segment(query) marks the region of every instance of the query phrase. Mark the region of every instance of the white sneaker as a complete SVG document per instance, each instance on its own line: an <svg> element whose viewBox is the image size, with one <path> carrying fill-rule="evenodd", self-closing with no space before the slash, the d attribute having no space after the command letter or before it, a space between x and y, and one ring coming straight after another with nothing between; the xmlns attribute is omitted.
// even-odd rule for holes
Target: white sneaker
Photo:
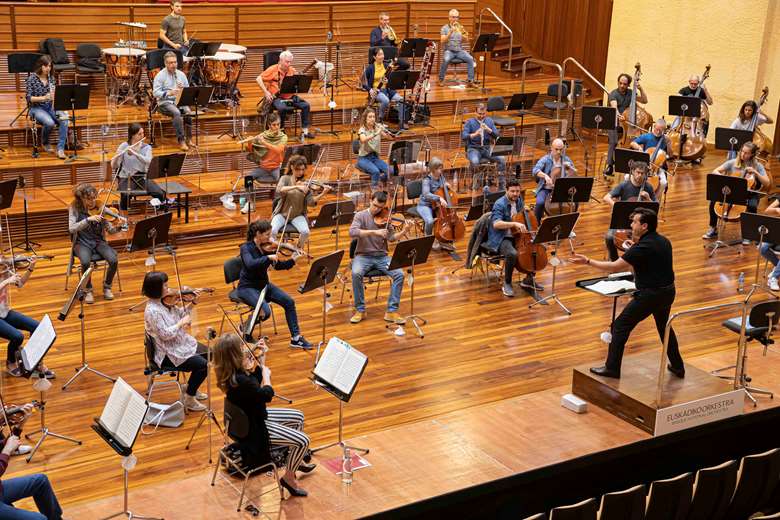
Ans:
<svg viewBox="0 0 780 520"><path fill-rule="evenodd" d="M16 450L11 453L12 456L17 456L29 454L32 450L32 446L24 444L20 444Z"/></svg>
<svg viewBox="0 0 780 520"><path fill-rule="evenodd" d="M205 393L201 392L197 392L195 396L195 399L198 400L206 400L208 397L209 396Z"/></svg>
<svg viewBox="0 0 780 520"><path fill-rule="evenodd" d="M198 402L195 396L185 395L183 403L186 410L196 412L202 411L206 410L206 406Z"/></svg>
<svg viewBox="0 0 780 520"><path fill-rule="evenodd" d="M768 280L768 285L770 290L776 291L780 291L780 284L778 284L778 279L774 277L769 277Z"/></svg>
<svg viewBox="0 0 780 520"><path fill-rule="evenodd" d="M84 302L88 304L93 304L94 302L94 296L92 291L90 290L85 293Z"/></svg>

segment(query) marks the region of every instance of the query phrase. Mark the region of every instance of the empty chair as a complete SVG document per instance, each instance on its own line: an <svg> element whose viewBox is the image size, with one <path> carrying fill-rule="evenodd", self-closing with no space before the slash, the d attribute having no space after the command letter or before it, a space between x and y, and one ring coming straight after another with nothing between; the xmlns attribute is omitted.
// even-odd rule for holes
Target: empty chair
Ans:
<svg viewBox="0 0 780 520"><path fill-rule="evenodd" d="M567 98L569 94L569 85L565 82L561 84L561 99L560 104L557 100L558 96L558 84L556 83L549 85L547 89L547 95L555 99L553 100L543 102L543 106L549 110L554 111L557 109L562 110L568 107Z"/></svg>
<svg viewBox="0 0 780 520"><path fill-rule="evenodd" d="M625 490L605 494L602 499L601 507L599 513L599 520L641 520L644 516L646 502L645 501L646 493L645 486L640 484Z"/></svg>
<svg viewBox="0 0 780 520"><path fill-rule="evenodd" d="M645 520L685 520L691 504L692 488L694 477L693 473L688 472L673 478L655 481L651 483L647 501L647 508L645 514Z"/></svg>
<svg viewBox="0 0 780 520"><path fill-rule="evenodd" d="M499 111L498 112L506 110L506 107L504 103L504 98L501 96L493 96L488 99L486 106L487 111L490 113L494 123L500 130L504 127L513 127L517 124L516 120L510 117L502 116L496 116L491 113Z"/></svg>
<svg viewBox="0 0 780 520"><path fill-rule="evenodd" d="M596 520L597 516L598 503L595 498L590 498L572 505L557 507L551 510L549 520Z"/></svg>
<svg viewBox="0 0 780 520"><path fill-rule="evenodd" d="M737 486L730 506L727 511L726 518L746 518L756 512L769 501L777 484L780 473L780 448L776 448L759 454L746 456L742 459Z"/></svg>
<svg viewBox="0 0 780 520"><path fill-rule="evenodd" d="M731 500L736 484L738 465L736 461L731 460L717 466L699 469L696 479L691 506L688 513L687 520L720 520L725 517L725 512Z"/></svg>

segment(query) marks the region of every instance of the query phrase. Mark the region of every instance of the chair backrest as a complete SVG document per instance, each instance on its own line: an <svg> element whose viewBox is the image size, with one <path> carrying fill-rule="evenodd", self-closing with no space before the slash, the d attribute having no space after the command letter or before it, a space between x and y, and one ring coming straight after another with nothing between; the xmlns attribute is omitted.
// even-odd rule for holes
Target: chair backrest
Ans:
<svg viewBox="0 0 780 520"><path fill-rule="evenodd" d="M51 58L53 64L69 64L68 54L63 40L60 38L46 38L40 42L39 47L42 53L48 54Z"/></svg>
<svg viewBox="0 0 780 520"><path fill-rule="evenodd" d="M736 484L738 465L736 461L732 460L716 466L699 470L695 484L692 501L687 520L719 520L723 518L733 495Z"/></svg>
<svg viewBox="0 0 780 520"><path fill-rule="evenodd" d="M420 197L422 193L422 189L423 181L421 180L414 180L416 181L411 181L406 184L406 194L407 198L412 199L416 199Z"/></svg>
<svg viewBox="0 0 780 520"><path fill-rule="evenodd" d="M279 62L279 57L282 51L269 51L264 53L264 60L263 65L265 69Z"/></svg>
<svg viewBox="0 0 780 520"><path fill-rule="evenodd" d="M766 503L777 485L780 472L780 447L759 454L746 456L742 460L737 486L729 508L725 518L745 518L759 510L762 505Z"/></svg>
<svg viewBox="0 0 780 520"><path fill-rule="evenodd" d="M146 70L161 69L165 67L165 62L164 57L166 53L171 52L175 53L177 57L177 66L180 71L183 65L183 56L180 51L172 49L157 49L147 51L146 56Z"/></svg>
<svg viewBox="0 0 780 520"><path fill-rule="evenodd" d="M609 493L603 495L599 516L599 520L640 520L644 519L646 490L644 485L640 484L625 490Z"/></svg>
<svg viewBox="0 0 780 520"><path fill-rule="evenodd" d="M595 498L590 498L573 505L557 507L551 510L549 520L596 520L597 516L598 503Z"/></svg>
<svg viewBox="0 0 780 520"><path fill-rule="evenodd" d="M352 142L352 151L353 155L358 155L360 150L360 143L359 139L354 139Z"/></svg>
<svg viewBox="0 0 780 520"><path fill-rule="evenodd" d="M553 83L548 86L547 91L547 95L553 97L557 98L558 94L558 83ZM564 98L569 95L569 85L564 82L561 86L561 97Z"/></svg>
<svg viewBox="0 0 780 520"><path fill-rule="evenodd" d="M153 337L149 334L145 332L144 341L144 350L146 366L148 368L155 364L156 364L154 360L156 347L155 341Z"/></svg>
<svg viewBox="0 0 780 520"><path fill-rule="evenodd" d="M239 407L226 398L224 399L224 421L227 430L227 434L233 439L237 441L245 439L249 434L249 419L245 412Z"/></svg>
<svg viewBox="0 0 780 520"><path fill-rule="evenodd" d="M358 240L355 238L350 241L349 254L349 258L352 259L354 258Z"/></svg>
<svg viewBox="0 0 780 520"><path fill-rule="evenodd" d="M486 106L487 111L490 112L497 111L501 111L505 110L504 98L501 96L493 96L488 99Z"/></svg>
<svg viewBox="0 0 780 520"><path fill-rule="evenodd" d="M241 269L243 264L240 256L230 258L223 263L223 272L226 285L227 284L232 284L238 280L240 276Z"/></svg>
<svg viewBox="0 0 780 520"><path fill-rule="evenodd" d="M750 310L749 322L750 326L755 328L768 327L770 319L775 327L776 327L780 318L780 301L772 300L771 301L763 302L756 305Z"/></svg>
<svg viewBox="0 0 780 520"><path fill-rule="evenodd" d="M659 480L651 482L645 515L645 520L685 520L690 507L694 477L693 473L688 472L669 479Z"/></svg>
<svg viewBox="0 0 780 520"><path fill-rule="evenodd" d="M100 48L97 44L91 43L82 43L77 46L76 55L80 58L101 58L102 53Z"/></svg>

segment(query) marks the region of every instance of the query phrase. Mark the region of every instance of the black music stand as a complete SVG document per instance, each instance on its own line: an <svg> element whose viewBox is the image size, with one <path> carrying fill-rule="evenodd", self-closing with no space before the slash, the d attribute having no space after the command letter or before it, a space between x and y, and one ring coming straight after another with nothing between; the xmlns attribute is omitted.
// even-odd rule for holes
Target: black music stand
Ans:
<svg viewBox="0 0 780 520"><path fill-rule="evenodd" d="M725 243L722 239L722 235L725 225L724 213L726 204L747 206L748 194L747 179L740 177L734 177L712 173L707 175L706 187L706 195L708 201L716 203L720 202L723 206L723 210L722 214L718 215L717 230L717 240L713 243L705 245L705 248L711 248L709 256L711 257L719 247L729 247L734 244Z"/></svg>
<svg viewBox="0 0 780 520"><path fill-rule="evenodd" d="M13 74L26 73L28 76L35 71L35 64L42 54L36 53L20 52L22 53L12 53L8 54L7 59L8 73ZM25 105L25 106L10 123L9 126L12 126L21 117L29 112L29 105ZM0 148L1 152L6 150Z"/></svg>
<svg viewBox="0 0 780 520"><path fill-rule="evenodd" d="M497 192L480 195L472 199L472 203L465 218L466 221L476 220L478 219L487 212L489 205L492 209L492 205L506 193L503 189Z"/></svg>
<svg viewBox="0 0 780 520"><path fill-rule="evenodd" d="M472 53L475 54L479 52L483 52L483 75L482 82L483 84L481 92L485 93L490 91L490 89L486 88L486 66L488 59L488 53L492 52L499 37L499 33L488 33L486 34L480 34L473 45Z"/></svg>
<svg viewBox="0 0 780 520"><path fill-rule="evenodd" d="M355 205L352 200L336 201L327 203L322 205L318 214L311 222L311 228L314 229L335 226L331 233L335 235L335 249L339 249L339 231L340 225L350 224L354 216L355 210Z"/></svg>
<svg viewBox="0 0 780 520"><path fill-rule="evenodd" d="M423 57L425 53L428 43L431 40L424 38L407 38L402 41L400 50L398 54L399 57L407 58L412 57L412 69L415 65L415 59ZM386 58L387 54L385 54Z"/></svg>
<svg viewBox="0 0 780 520"><path fill-rule="evenodd" d="M170 227L173 215L172 213L167 212L138 221L135 225L133 236L130 243L127 247L127 251L130 253L147 249L149 256L145 264L151 266L153 271L156 270L155 252L161 247L172 256L175 269L178 277L178 266L174 248L168 244ZM145 299L131 306L128 310L132 312L137 308L145 304Z"/></svg>
<svg viewBox="0 0 780 520"><path fill-rule="evenodd" d="M530 92L526 93L519 93L513 94L508 105L507 110L520 110L516 115L520 117L520 134L523 134L524 124L524 116L529 113L530 113L538 97L539 92Z"/></svg>
<svg viewBox="0 0 780 520"><path fill-rule="evenodd" d="M675 116L696 118L701 116L701 99L697 97L674 95L670 95L668 99L668 113ZM678 162L681 162L684 144L688 135L684 131L685 128L681 120L680 129L680 140L678 154Z"/></svg>
<svg viewBox="0 0 780 520"><path fill-rule="evenodd" d="M193 40L187 51L187 56L195 59L192 69L189 75L192 80L192 85L203 85L207 81L203 72L203 59L207 56L214 56L218 52L222 42L205 42L198 40ZM178 65L181 70L183 58Z"/></svg>
<svg viewBox="0 0 780 520"><path fill-rule="evenodd" d="M556 179L553 185L553 189L550 195L550 199L551 203L569 204L569 213L577 211L577 204L588 202L590 199L593 186L595 179L591 177L561 177Z"/></svg>
<svg viewBox="0 0 780 520"><path fill-rule="evenodd" d="M554 246L549 263L553 266L553 274L551 290L551 294L543 298L533 301L528 307L529 309L538 304L546 305L550 299L558 304L568 315L573 314L559 299L555 290L556 285L557 267L561 262L557 256L560 239L569 237L573 230L580 215L578 212L552 216L543 218L533 240L533 244L543 244L553 242ZM566 179L557 179L556 184L561 181ZM589 198L589 192L585 200L586 202Z"/></svg>
<svg viewBox="0 0 780 520"><path fill-rule="evenodd" d="M421 237L397 242L388 270L400 269L407 268L411 278L410 283L410 314L404 318L412 323L415 327L420 338L425 337L418 321L423 324L427 324L427 320L414 313L415 266L421 264L426 263L434 241L434 235L428 235Z"/></svg>
<svg viewBox="0 0 780 520"><path fill-rule="evenodd" d="M750 130L743 130L719 127L717 127L715 134L715 149L727 150L736 154L746 142L752 142L754 132Z"/></svg>
<svg viewBox="0 0 780 520"><path fill-rule="evenodd" d="M319 356L319 349L326 344L326 332L327 302L328 292L327 288L328 284L332 283L338 272L340 264L344 254L344 250L337 250L313 261L310 267L306 281L297 289L302 295L315 289L322 288L322 338L318 347L316 360Z"/></svg>
<svg viewBox="0 0 780 520"><path fill-rule="evenodd" d="M293 95L297 96L298 94L307 93L311 87L312 80L313 80L312 76L300 74L293 75L287 76L281 81L279 95ZM334 136L339 134L333 129L333 107L330 110L330 117L331 127L330 131L324 133L329 133ZM297 127L297 118L294 118L294 134ZM286 100L291 102L293 100Z"/></svg>
<svg viewBox="0 0 780 520"><path fill-rule="evenodd" d="M208 107L209 102L214 89L214 86L191 86L187 87L183 87L177 105L180 110L184 107L195 106L195 148L198 149L199 139L199 113L201 108Z"/></svg>
<svg viewBox="0 0 780 520"><path fill-rule="evenodd" d="M583 105L581 111L581 127L596 130L593 142L594 164L594 171L596 164L596 156L598 148L598 140L601 130L611 131L616 129L617 123L617 109L610 106L606 107L590 105ZM585 176L588 176L589 165L586 159L586 169Z"/></svg>
<svg viewBox="0 0 780 520"><path fill-rule="evenodd" d="M776 244L780 244L780 218L766 215L748 212L744 212L740 215L741 233L742 238L753 241L758 243L758 251L761 251L763 243ZM756 265L754 283L755 286L759 286L759 278L761 255L756 255Z"/></svg>
<svg viewBox="0 0 780 520"><path fill-rule="evenodd" d="M407 106L407 90L413 88L419 78L421 71L407 70L395 70L390 73L388 77L388 83L387 88L393 90L403 90L403 100L404 106ZM399 116L399 130L408 122L411 115L410 110L404 110L404 120L403 122Z"/></svg>
<svg viewBox="0 0 780 520"><path fill-rule="evenodd" d="M175 177L180 175L186 153L172 153L153 157L148 169L147 178L151 180L162 178L164 183L161 187L158 183L158 186L167 194L169 190L168 177Z"/></svg>
<svg viewBox="0 0 780 520"><path fill-rule="evenodd" d="M619 230L631 228L631 215L637 208L644 208L652 210L657 214L660 208L660 203L656 201L615 201L612 210L609 229L614 229Z"/></svg>
<svg viewBox="0 0 780 520"><path fill-rule="evenodd" d="M24 242L17 243L13 247L36 254L35 249L37 247L41 247L40 243L30 240L29 233L29 223L28 200L26 192L26 182L23 175L19 175L17 181L18 186L22 191L23 208L24 228Z"/></svg>
<svg viewBox="0 0 780 520"><path fill-rule="evenodd" d="M15 179L0 182L0 211L4 210L8 210L12 205L17 185L17 180ZM12 255L14 247L10 232L10 226L8 216L8 212L4 211L3 214L5 221L6 230L9 241L8 248ZM2 243L2 236L3 232L0 228L0 246Z"/></svg>
<svg viewBox="0 0 780 520"><path fill-rule="evenodd" d="M69 156L64 162L69 163L78 160L90 161L88 158L78 156L77 123L76 110L86 110L89 106L89 100L90 86L87 84L70 84L57 86L55 90L55 98L53 104L54 111L62 111L66 112L71 111L70 119L73 123L73 137L72 141L73 151L73 155Z"/></svg>
<svg viewBox="0 0 780 520"><path fill-rule="evenodd" d="M640 161L649 164L650 162L650 154L646 152L636 150L627 148L615 148L614 165L614 172L618 173L629 174L631 170L629 165L631 161Z"/></svg>

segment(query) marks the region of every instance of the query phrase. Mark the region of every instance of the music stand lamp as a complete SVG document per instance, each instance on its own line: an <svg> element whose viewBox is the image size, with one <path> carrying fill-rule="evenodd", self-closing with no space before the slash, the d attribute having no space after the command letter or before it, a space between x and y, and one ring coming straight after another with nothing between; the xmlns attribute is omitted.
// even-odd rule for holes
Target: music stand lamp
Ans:
<svg viewBox="0 0 780 520"><path fill-rule="evenodd" d="M322 332L321 341L317 348L317 357L315 357L315 365L318 358L320 349L325 345L327 318L327 310L328 284L332 283L338 272L340 264L345 251L341 249L319 258L312 262L306 279L304 283L300 285L298 289L299 293L304 294L318 288L322 288Z"/></svg>
<svg viewBox="0 0 780 520"><path fill-rule="evenodd" d="M734 177L711 173L707 175L706 188L706 196L708 201L717 203L720 202L725 206L727 204L746 205L748 197L747 179L739 177ZM725 220L722 214L720 214L716 225L717 235L717 239L714 243L706 244L704 248L711 248L710 257L721 247L730 247L733 245L723 241L722 233L725 227Z"/></svg>
<svg viewBox="0 0 780 520"><path fill-rule="evenodd" d="M199 112L204 108L208 107L209 101L214 90L213 86L191 86L183 88L176 106L181 110L184 107L195 106L195 148L198 149L199 145Z"/></svg>
<svg viewBox="0 0 780 520"><path fill-rule="evenodd" d="M337 197L336 201L321 205L319 214L311 221L311 228L314 229L335 226L333 230L331 230L331 234L335 235L335 244L334 249L339 250L340 230L340 225L350 224L354 216L355 210L355 203L350 200L340 201Z"/></svg>
<svg viewBox="0 0 780 520"><path fill-rule="evenodd" d="M499 37L499 33L489 33L485 34L480 34L474 43L472 51L473 55L479 52L483 53L482 61L483 61L482 81L483 85L480 92L484 93L489 92L491 89L486 88L487 82L486 68L488 53L492 52Z"/></svg>
<svg viewBox="0 0 780 520"><path fill-rule="evenodd" d="M425 336L419 324L427 325L427 320L420 316L414 313L414 308L415 266L421 264L426 263L434 241L434 235L429 235L421 237L402 241L397 243L390 263L387 270L391 271L397 269L408 268L408 272L410 276L410 314L404 318L415 326L417 333L421 339ZM389 328L392 324L385 326Z"/></svg>
<svg viewBox="0 0 780 520"><path fill-rule="evenodd" d="M617 109L613 107L606 107L591 105L584 105L581 110L581 128L595 129L595 134L593 142L594 158L594 171L596 164L596 156L598 148L598 140L601 130L611 131L616 129ZM588 152L587 146L585 149L586 167L585 175L587 178L589 169Z"/></svg>
<svg viewBox="0 0 780 520"><path fill-rule="evenodd" d="M89 106L90 85L86 84L69 84L67 85L60 85L55 89L54 110L59 111L70 112L70 119L73 123L73 137L72 142L73 150L73 154L66 159L65 164L79 160L89 161L90 158L78 156L77 123L76 110L86 110Z"/></svg>
<svg viewBox="0 0 780 520"><path fill-rule="evenodd" d="M30 53L23 52L19 53L10 53L7 57L8 74L17 74L26 73L28 76L35 71L35 64L42 54L38 53ZM25 106L10 123L9 126L13 126L18 119L29 112L29 105L26 104ZM0 148L1 152L6 150Z"/></svg>
<svg viewBox="0 0 780 520"><path fill-rule="evenodd" d="M530 113L538 97L539 92L530 92L528 93L519 93L513 94L507 107L507 110L516 110L520 111L516 115L520 117L520 132L522 136L524 128L524 118L526 114Z"/></svg>
<svg viewBox="0 0 780 520"><path fill-rule="evenodd" d="M146 249L150 256L145 262L147 266L151 266L153 272L156 266L155 253L159 247L163 247L172 257L178 279L178 270L177 259L173 247L168 244L168 237L173 213L167 212L150 217L137 222L134 228L133 236L130 243L127 247L127 252L130 253ZM132 312L138 307L145 305L147 299L142 299L141 301L129 307L128 311Z"/></svg>
<svg viewBox="0 0 780 520"><path fill-rule="evenodd" d="M407 90L413 88L419 78L420 71L406 70L394 70L389 76L387 88L391 90L403 90L404 115L404 121L401 121L400 112L399 115L399 131L406 123L411 115L407 105Z"/></svg>
<svg viewBox="0 0 780 520"><path fill-rule="evenodd" d="M286 76L283 80L280 86L279 95L291 95L296 96L301 93L305 93L309 91L312 81L312 77L307 75L299 74L290 76ZM335 101L334 104L330 109L331 129L328 133L332 135L338 135L338 132L335 131L333 127L333 111L335 107ZM294 117L294 128L293 135L297 133L297 118Z"/></svg>
<svg viewBox="0 0 780 520"><path fill-rule="evenodd" d="M29 378L33 371L42 361L56 339L56 334L50 317L46 313L36 329L31 335L25 347L19 351L19 366L24 376ZM46 403L45 394L50 388L51 384L44 375L39 373L38 380L33 384L33 388L39 392L40 406L40 429L36 432L26 434L25 438L29 440L36 434L42 434L26 459L29 463L46 438L50 436L80 445L83 443L79 440L50 431L46 425L45 412Z"/></svg>
<svg viewBox="0 0 780 520"><path fill-rule="evenodd" d="M534 238L533 244L541 244L553 242L554 246L549 263L553 265L553 275L552 280L551 293L543 298L535 301L528 305L529 310L538 304L546 304L550 299L559 305L567 315L573 314L559 299L555 290L556 285L557 267L561 262L557 256L560 239L569 237L581 213L576 212L565 214L547 217L543 218ZM588 192L585 202L589 199L590 195ZM557 179L556 184L562 180L566 179Z"/></svg>
<svg viewBox="0 0 780 520"><path fill-rule="evenodd" d="M715 149L726 150L731 154L732 153L736 154L741 148L745 142L752 142L754 132L750 130L741 130L721 127L717 127L715 134Z"/></svg>
<svg viewBox="0 0 780 520"><path fill-rule="evenodd" d="M668 99L668 112L670 115L679 116L682 118L689 117L696 118L701 116L701 99L688 96L670 95ZM682 162L682 156L684 144L688 134L684 132L686 131L681 119L680 130L680 139L677 162L678 164Z"/></svg>

